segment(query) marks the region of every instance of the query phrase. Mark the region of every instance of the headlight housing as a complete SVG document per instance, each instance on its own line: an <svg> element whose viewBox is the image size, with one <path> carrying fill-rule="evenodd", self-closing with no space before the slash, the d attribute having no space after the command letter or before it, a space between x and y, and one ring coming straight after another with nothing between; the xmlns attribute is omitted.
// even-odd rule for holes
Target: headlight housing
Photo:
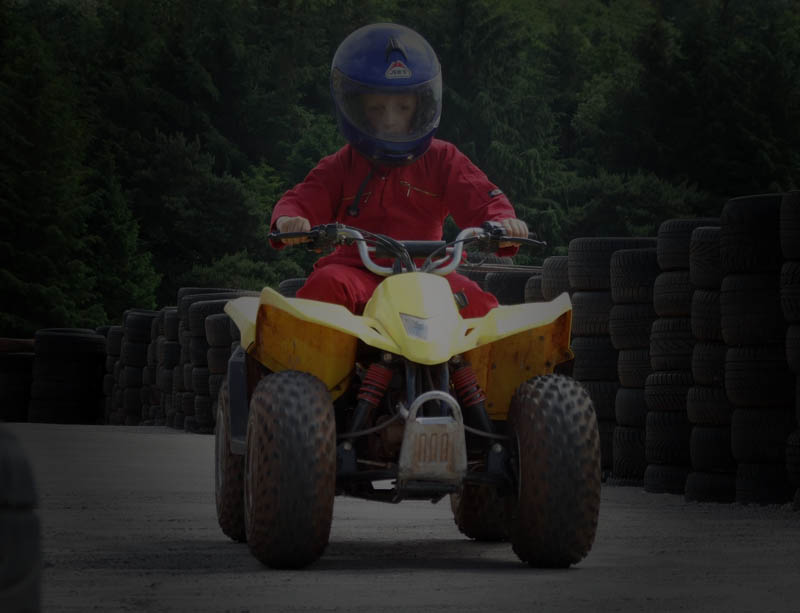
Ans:
<svg viewBox="0 0 800 613"><path fill-rule="evenodd" d="M406 332L408 335L421 340L428 340L430 337L430 327L428 319L414 316L408 314L400 313L400 317Z"/></svg>

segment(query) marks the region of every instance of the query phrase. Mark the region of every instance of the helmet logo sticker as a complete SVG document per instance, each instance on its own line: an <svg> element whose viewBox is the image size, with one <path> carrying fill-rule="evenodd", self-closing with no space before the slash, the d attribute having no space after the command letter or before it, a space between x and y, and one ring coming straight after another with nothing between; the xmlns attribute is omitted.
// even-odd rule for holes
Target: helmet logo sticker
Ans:
<svg viewBox="0 0 800 613"><path fill-rule="evenodd" d="M390 79L404 79L411 78L412 74L411 70L400 60L394 60L385 72L385 78Z"/></svg>

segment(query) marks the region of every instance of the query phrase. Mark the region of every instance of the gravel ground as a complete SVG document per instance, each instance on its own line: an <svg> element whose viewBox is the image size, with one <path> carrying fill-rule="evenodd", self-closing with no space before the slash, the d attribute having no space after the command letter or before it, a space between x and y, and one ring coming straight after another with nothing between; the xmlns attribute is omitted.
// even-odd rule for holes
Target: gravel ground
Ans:
<svg viewBox="0 0 800 613"><path fill-rule="evenodd" d="M587 558L572 569L557 571L536 570L519 563L508 544L484 544L467 541L456 531L448 503L406 502L394 505L337 497L330 543L322 559L304 571L274 571L259 564L245 546L227 540L216 525L213 491L213 437L187 434L166 428L8 424L19 437L32 462L40 498L44 567L42 583L43 611L459 611L703 611L800 611L800 514L790 506L754 506L687 503L680 496L648 494L636 488L604 487L597 541Z"/></svg>

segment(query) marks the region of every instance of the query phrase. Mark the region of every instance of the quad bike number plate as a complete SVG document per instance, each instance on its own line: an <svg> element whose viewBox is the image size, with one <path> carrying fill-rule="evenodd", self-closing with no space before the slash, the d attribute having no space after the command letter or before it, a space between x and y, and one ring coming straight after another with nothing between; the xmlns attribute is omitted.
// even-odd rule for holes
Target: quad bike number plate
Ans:
<svg viewBox="0 0 800 613"><path fill-rule="evenodd" d="M447 484L459 484L466 473L467 465L466 446L461 412L457 401L447 393L438 391L429 391L419 396L409 409L400 455L398 470L398 480L400 487L410 481L429 481ZM418 410L424 403L432 400L441 400L450 407L453 416L433 417L417 417Z"/></svg>

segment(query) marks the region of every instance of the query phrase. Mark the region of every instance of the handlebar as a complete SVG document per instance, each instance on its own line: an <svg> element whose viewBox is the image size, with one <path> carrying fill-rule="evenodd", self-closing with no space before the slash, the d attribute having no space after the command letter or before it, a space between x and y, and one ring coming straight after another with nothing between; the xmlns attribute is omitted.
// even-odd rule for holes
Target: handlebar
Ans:
<svg viewBox="0 0 800 613"><path fill-rule="evenodd" d="M292 238L308 238L307 244L310 249L317 251L328 249L338 245L355 243L364 266L373 273L383 276L388 276L397 272L396 268L378 265L371 257L396 257L400 262L400 269L404 272L411 272L419 270L412 258L426 257L421 270L443 276L452 273L461 262L464 246L469 243L477 242L487 251L497 251L500 242L508 242L542 247L546 246L546 242L538 240L535 233L529 233L528 238L510 237L506 236L502 225L496 222L485 222L482 227L472 227L461 230L454 241L399 241L385 235L371 233L357 228L337 223L321 225L304 232L270 233L268 237L271 241ZM444 257L433 259L436 253L444 252Z"/></svg>

